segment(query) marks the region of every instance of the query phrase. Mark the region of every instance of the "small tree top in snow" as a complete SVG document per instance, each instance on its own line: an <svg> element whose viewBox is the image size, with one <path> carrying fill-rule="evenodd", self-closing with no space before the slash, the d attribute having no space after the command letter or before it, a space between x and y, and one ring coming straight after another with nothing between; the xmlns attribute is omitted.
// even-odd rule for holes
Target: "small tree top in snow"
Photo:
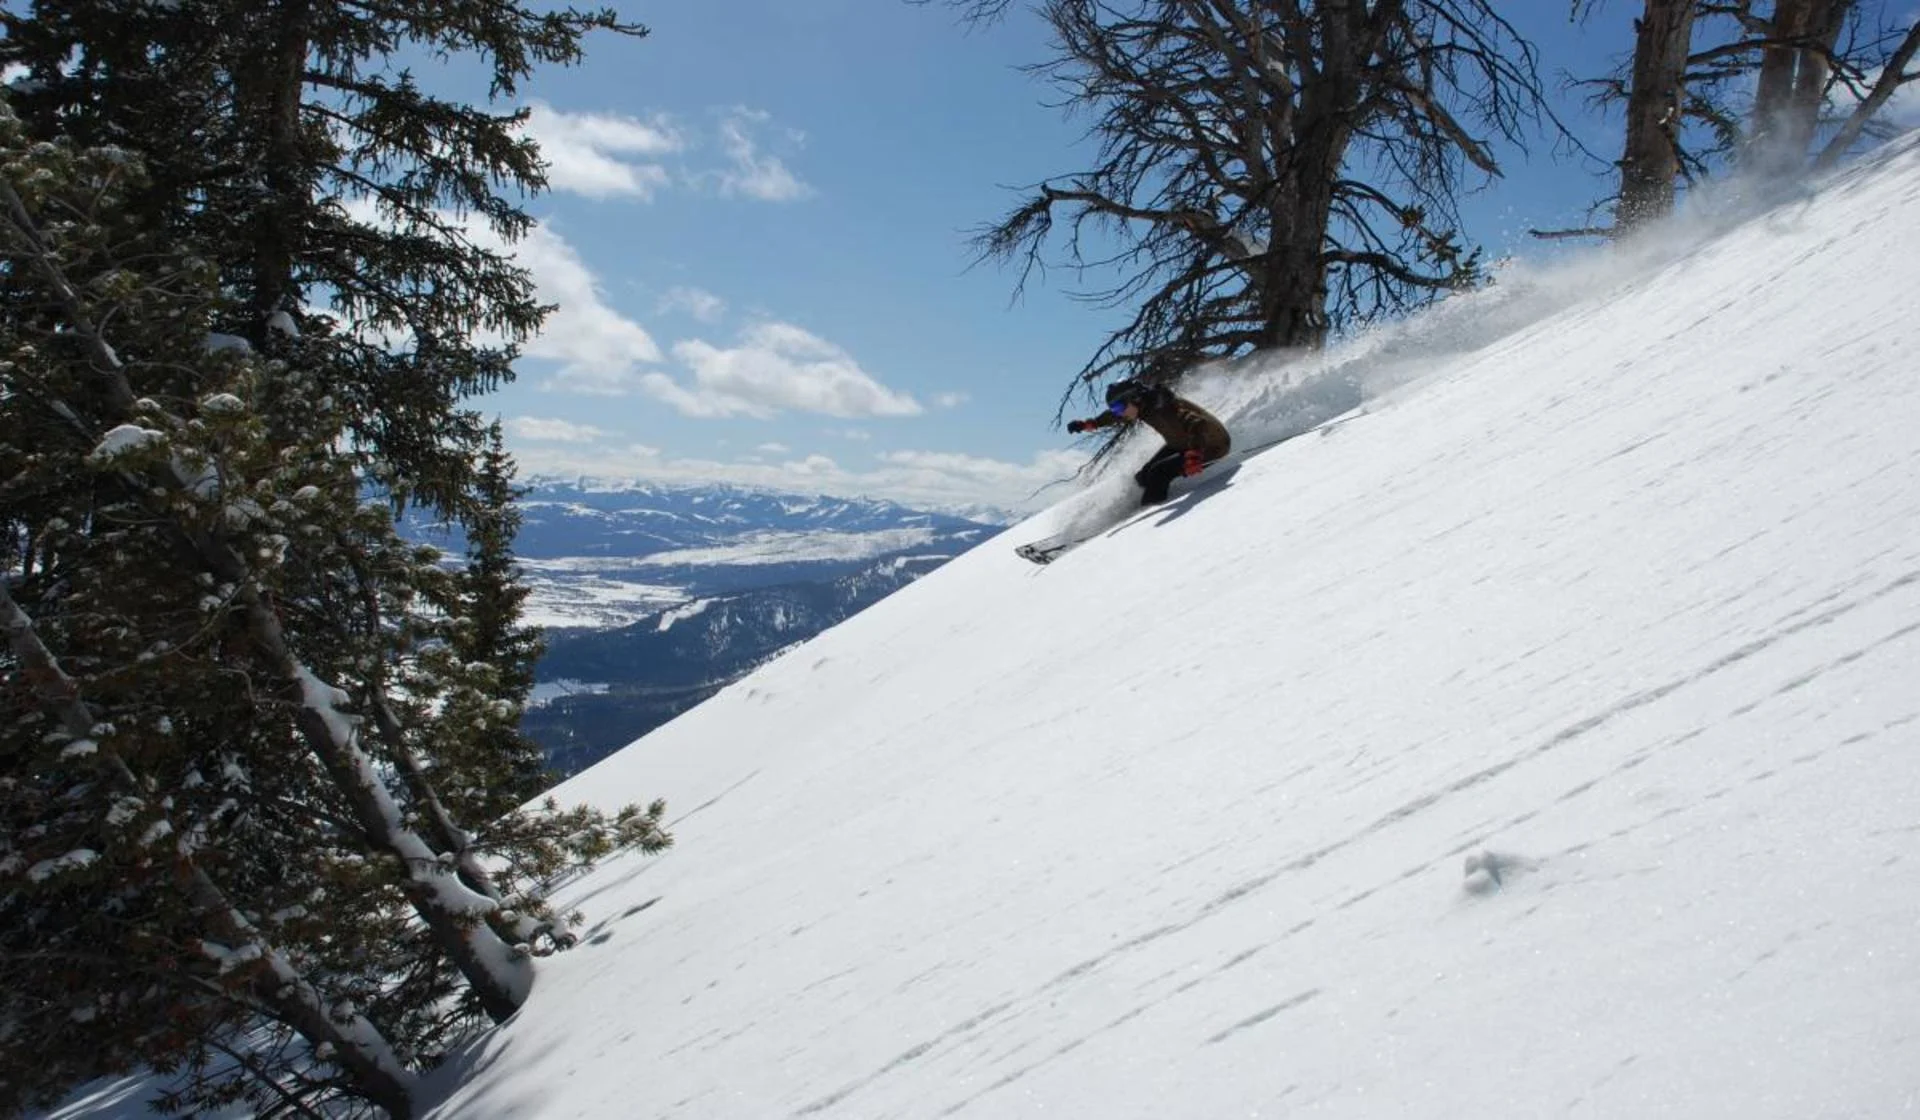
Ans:
<svg viewBox="0 0 1920 1120"><path fill-rule="evenodd" d="M166 437L163 433L133 424L120 424L106 433L88 457L91 462L105 462L126 454L154 444L164 442Z"/></svg>
<svg viewBox="0 0 1920 1120"><path fill-rule="evenodd" d="M210 353L219 353L229 351L234 351L244 354L251 353L252 348L247 339L235 335L219 333L211 333L206 337L205 344L206 350Z"/></svg>
<svg viewBox="0 0 1920 1120"><path fill-rule="evenodd" d="M213 415L231 415L245 411L244 401L230 393L222 392L209 395L200 401L201 412Z"/></svg>
<svg viewBox="0 0 1920 1120"><path fill-rule="evenodd" d="M76 849L56 858L40 861L29 868L27 875L30 880L37 883L67 871L87 866L98 860L98 853L89 849Z"/></svg>

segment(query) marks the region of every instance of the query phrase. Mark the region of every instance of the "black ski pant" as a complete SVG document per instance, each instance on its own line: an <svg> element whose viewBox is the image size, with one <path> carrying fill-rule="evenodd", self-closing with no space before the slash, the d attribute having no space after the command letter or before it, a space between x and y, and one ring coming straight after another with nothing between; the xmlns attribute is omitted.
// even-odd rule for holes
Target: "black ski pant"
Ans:
<svg viewBox="0 0 1920 1120"><path fill-rule="evenodd" d="M1143 490L1141 505L1153 505L1168 501L1170 484L1183 475L1185 458L1189 449L1167 445L1150 459L1133 477Z"/></svg>

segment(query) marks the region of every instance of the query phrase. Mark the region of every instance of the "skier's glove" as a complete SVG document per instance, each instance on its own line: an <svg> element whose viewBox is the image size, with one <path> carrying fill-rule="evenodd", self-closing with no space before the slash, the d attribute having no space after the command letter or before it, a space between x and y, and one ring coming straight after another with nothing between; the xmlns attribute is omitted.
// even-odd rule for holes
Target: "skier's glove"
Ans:
<svg viewBox="0 0 1920 1120"><path fill-rule="evenodd" d="M1189 477L1199 474L1204 468L1205 464L1200 451L1196 450L1189 450L1184 453L1182 465L1182 475Z"/></svg>
<svg viewBox="0 0 1920 1120"><path fill-rule="evenodd" d="M1068 422L1067 426L1067 431L1071 434L1079 434L1086 430L1088 426L1086 421L1076 419Z"/></svg>

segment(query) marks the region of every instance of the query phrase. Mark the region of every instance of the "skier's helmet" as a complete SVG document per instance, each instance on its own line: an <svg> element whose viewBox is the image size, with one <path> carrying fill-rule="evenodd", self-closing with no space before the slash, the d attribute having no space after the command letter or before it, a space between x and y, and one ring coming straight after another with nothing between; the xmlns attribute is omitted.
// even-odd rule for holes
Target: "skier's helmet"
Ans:
<svg viewBox="0 0 1920 1120"><path fill-rule="evenodd" d="M1131 379L1123 379L1107 386L1105 390L1106 403L1110 406L1132 403L1139 403L1144 400L1148 387Z"/></svg>

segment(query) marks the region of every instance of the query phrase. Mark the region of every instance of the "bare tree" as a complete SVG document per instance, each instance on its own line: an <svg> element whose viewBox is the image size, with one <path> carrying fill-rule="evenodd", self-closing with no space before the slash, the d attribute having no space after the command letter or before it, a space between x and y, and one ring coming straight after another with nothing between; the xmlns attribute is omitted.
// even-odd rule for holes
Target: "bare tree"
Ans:
<svg viewBox="0 0 1920 1120"><path fill-rule="evenodd" d="M1680 135L1685 116L1685 79L1695 13L1695 0L1645 0L1643 12L1635 22L1636 40L1627 100L1625 144L1620 164L1620 193L1616 221L1623 231L1670 213L1674 205L1677 181L1684 168Z"/></svg>
<svg viewBox="0 0 1920 1120"><path fill-rule="evenodd" d="M1903 84L1920 79L1920 71L1911 72L1907 70L1920 50L1920 23L1915 23L1907 32L1899 45L1880 68L1869 90L1816 160L1815 169L1829 168L1842 157L1868 128L1873 119Z"/></svg>
<svg viewBox="0 0 1920 1120"><path fill-rule="evenodd" d="M1920 46L1920 29L1869 28L1853 0L1642 0L1631 63L1615 75L1579 83L1594 89L1595 105L1626 104L1625 138L1615 205L1615 223L1610 227L1535 233L1544 237L1620 234L1670 212L1678 188L1729 162L1764 177L1792 176L1810 167L1830 167L1865 134L1875 131L1873 119L1901 84L1920 76L1906 72ZM1850 92L1860 103L1809 163L1824 111L1837 88ZM1576 18L1598 9L1602 0L1573 0Z"/></svg>
<svg viewBox="0 0 1920 1120"><path fill-rule="evenodd" d="M1082 369L1075 384L1095 383L1116 372L1165 381L1198 363L1259 348L1320 345L1331 330L1410 307L1479 278L1479 254L1460 245L1456 203L1468 172L1497 177L1496 142L1518 142L1527 127L1547 115L1531 46L1484 0L1038 0L1034 9L1053 34L1053 56L1034 68L1063 92L1068 109L1090 111L1100 148L1095 167L1032 186L1025 201L978 237L982 256L1023 261L1021 283L1057 260L1081 276L1103 278L1080 298L1133 310ZM1008 10L1011 0L954 0L971 19L991 19Z"/></svg>
<svg viewBox="0 0 1920 1120"><path fill-rule="evenodd" d="M1574 229L1529 231L1539 238L1610 237L1622 235L1672 212L1681 182L1691 183L1709 172L1712 160L1736 150L1743 134L1737 115L1707 90L1745 67L1738 56L1750 46L1693 54L1691 45L1708 7L1702 0L1641 0L1639 15L1633 19L1634 49L1627 63L1608 76L1583 78L1569 83L1589 90L1588 105L1599 110L1625 105L1624 137L1618 167L1618 190L1594 204L1595 211L1611 209L1613 222ZM1584 19L1605 6L1605 0L1572 0L1573 18Z"/></svg>
<svg viewBox="0 0 1920 1120"><path fill-rule="evenodd" d="M1920 46L1920 33L1906 20L1888 23L1888 4L1872 19L1856 0L1774 0L1762 10L1756 0L1697 0L1699 23L1713 23L1722 41L1694 51L1687 82L1731 124L1719 123L1720 149L1746 169L1765 175L1796 175L1808 169L1831 166L1865 135L1885 135L1892 130L1874 120L1898 87L1920 75L1906 72ZM1856 106L1843 120L1827 115L1831 106L1851 100ZM1729 106L1741 106L1749 83L1753 94L1743 124ZM1817 137L1829 125L1834 134L1822 144Z"/></svg>
<svg viewBox="0 0 1920 1120"><path fill-rule="evenodd" d="M1743 159L1759 171L1785 173L1803 167L1834 68L1835 48L1854 0L1775 0L1770 14L1764 18L1752 12L1752 0L1730 5L1707 5L1708 10L1722 9L1739 21L1759 56L1755 101Z"/></svg>

